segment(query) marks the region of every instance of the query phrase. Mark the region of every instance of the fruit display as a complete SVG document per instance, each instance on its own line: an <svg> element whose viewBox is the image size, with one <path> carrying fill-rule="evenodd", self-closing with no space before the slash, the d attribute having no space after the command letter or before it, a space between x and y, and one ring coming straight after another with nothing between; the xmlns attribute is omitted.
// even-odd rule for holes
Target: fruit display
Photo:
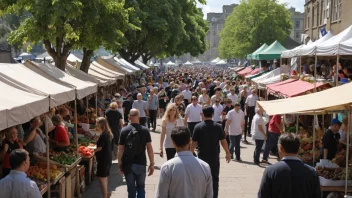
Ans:
<svg viewBox="0 0 352 198"><path fill-rule="evenodd" d="M93 156L94 154L94 150L86 147L87 146L79 146L79 153L82 154L83 157L88 157L88 158Z"/></svg>
<svg viewBox="0 0 352 198"><path fill-rule="evenodd" d="M79 137L78 139L78 143L83 146L88 146L92 143L96 143L96 141L88 138L86 137Z"/></svg>
<svg viewBox="0 0 352 198"><path fill-rule="evenodd" d="M100 137L91 134L91 133L87 131L82 128L78 129L78 134L82 134L83 135L87 138L91 140L95 140L95 141Z"/></svg>
<svg viewBox="0 0 352 198"><path fill-rule="evenodd" d="M319 176L323 177L326 179L335 180L333 181L340 180L345 180L346 176L346 169L344 168L330 168L318 166L316 168L316 172L317 172ZM348 171L348 180L352 180L352 171L350 168Z"/></svg>
<svg viewBox="0 0 352 198"><path fill-rule="evenodd" d="M33 166L30 166L27 172L28 177L42 181L47 181L47 166L46 162L40 162ZM57 167L56 165L50 164L50 178L51 180L55 180L60 174L61 172Z"/></svg>
<svg viewBox="0 0 352 198"><path fill-rule="evenodd" d="M41 191L45 188L46 188L48 184L44 181L38 179L32 178L31 179L32 181L33 179L34 183L35 181L39 189L39 191Z"/></svg>
<svg viewBox="0 0 352 198"><path fill-rule="evenodd" d="M307 137L303 138L299 141L301 142L300 147L298 154L298 155L302 160L303 161L307 163L311 163L313 161L313 157L315 154L315 159L319 159L320 155L319 148L319 141L316 141L315 143L315 147L313 150L313 139L312 137L308 138Z"/></svg>
<svg viewBox="0 0 352 198"><path fill-rule="evenodd" d="M338 146L338 148L339 152L336 154L334 159L332 159L332 162L336 164L341 167L346 167L346 145L340 143ZM352 146L351 148L350 146L349 155L349 159L351 159Z"/></svg>
<svg viewBox="0 0 352 198"><path fill-rule="evenodd" d="M77 156L73 153L58 152L50 151L50 159L60 164L69 165L70 165L76 162L77 160Z"/></svg>

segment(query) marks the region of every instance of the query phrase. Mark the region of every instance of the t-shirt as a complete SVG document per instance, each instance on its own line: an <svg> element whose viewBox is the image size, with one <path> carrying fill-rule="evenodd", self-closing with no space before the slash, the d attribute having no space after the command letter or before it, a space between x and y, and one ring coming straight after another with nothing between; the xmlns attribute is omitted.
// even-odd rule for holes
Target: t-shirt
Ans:
<svg viewBox="0 0 352 198"><path fill-rule="evenodd" d="M5 139L4 138L1 148L1 152L3 149L5 144L8 144L8 149L4 156L2 167L5 168L9 168L7 169L11 168L10 163L10 159L9 161L10 155L10 154L13 150L18 149L23 149L23 147L21 143L17 140L16 140L12 143L9 141Z"/></svg>
<svg viewBox="0 0 352 198"><path fill-rule="evenodd" d="M337 151L337 147L339 140L339 135L338 133L334 134L329 128L324 135L323 138L323 148L328 150L327 159L332 160L335 156Z"/></svg>
<svg viewBox="0 0 352 198"><path fill-rule="evenodd" d="M123 103L122 107L126 109L125 110L124 115L127 116L132 108L133 102L133 100L125 100Z"/></svg>
<svg viewBox="0 0 352 198"><path fill-rule="evenodd" d="M242 134L242 123L244 123L244 112L241 110L240 109L237 113L234 109L230 111L229 111L226 117L227 117L228 120L231 120L228 131L229 131L229 135L238 135Z"/></svg>
<svg viewBox="0 0 352 198"><path fill-rule="evenodd" d="M213 106L214 111L214 115L212 119L213 121L217 122L221 122L222 120L222 114L223 106L220 104L219 103L217 107L215 103Z"/></svg>
<svg viewBox="0 0 352 198"><path fill-rule="evenodd" d="M66 130L62 125L57 125L59 126L56 126L55 130L55 134L53 139L56 141L61 142L68 142L69 140L68 134Z"/></svg>
<svg viewBox="0 0 352 198"><path fill-rule="evenodd" d="M111 142L110 137L108 133L109 132L103 132L100 136L97 142L97 148L100 147L102 147L102 150L95 153L96 157L98 163L107 163L112 162L112 154L111 156L112 148L112 140Z"/></svg>
<svg viewBox="0 0 352 198"><path fill-rule="evenodd" d="M188 105L185 111L185 116L186 114L188 118L187 122L201 122L202 118L202 106L198 104L197 103L195 107L193 104L193 103Z"/></svg>
<svg viewBox="0 0 352 198"><path fill-rule="evenodd" d="M263 134L259 129L258 125L261 125L265 133L266 126L265 128L265 123L263 119L259 114L255 114L255 116L253 117L251 129L251 133L253 137L253 139L258 140L263 140L265 139Z"/></svg>
<svg viewBox="0 0 352 198"><path fill-rule="evenodd" d="M132 162L134 164L142 165L146 166L147 164L146 155L145 150L146 152L146 144L152 141L151 138L149 130L145 127L139 124L137 124L133 123L133 124L127 126L123 128L122 127L119 143L119 145L124 145L126 141L128 135L132 130L132 125L137 130L140 136L140 140L142 148L143 151L140 153L136 153Z"/></svg>
<svg viewBox="0 0 352 198"><path fill-rule="evenodd" d="M221 125L211 120L207 120L200 123L199 123L195 126L193 135L192 140L197 142L198 144L198 150L199 152L198 157L208 163L212 163L219 162L219 158L220 148L219 141L225 139L225 135Z"/></svg>
<svg viewBox="0 0 352 198"><path fill-rule="evenodd" d="M45 153L46 151L46 144L44 143L44 139L45 137L41 130L37 128L36 133L32 141L31 141L26 145L26 149L30 154L37 153ZM30 132L31 133L33 129L31 127L26 134L26 136L28 136Z"/></svg>
<svg viewBox="0 0 352 198"><path fill-rule="evenodd" d="M275 133L280 134L280 129L277 127L275 123L276 123L280 125L281 123L281 115L274 115L270 120L268 128L268 131L271 132Z"/></svg>
<svg viewBox="0 0 352 198"><path fill-rule="evenodd" d="M109 126L114 136L118 138L119 137L119 133L121 129L120 123L120 119L122 119L122 116L120 112L116 110L114 110L108 109L105 114L108 121Z"/></svg>
<svg viewBox="0 0 352 198"><path fill-rule="evenodd" d="M166 130L165 138L164 143L164 148L174 148L174 146L171 139L171 134L172 130L176 127L180 127L184 126L184 124L183 119L178 119L174 122L166 121L162 123L165 124ZM164 127L163 125L162 127Z"/></svg>

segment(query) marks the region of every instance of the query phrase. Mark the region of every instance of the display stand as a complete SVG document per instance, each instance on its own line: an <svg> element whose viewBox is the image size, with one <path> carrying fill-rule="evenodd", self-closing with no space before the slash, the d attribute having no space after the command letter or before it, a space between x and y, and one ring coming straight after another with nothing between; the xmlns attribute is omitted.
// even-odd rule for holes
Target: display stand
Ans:
<svg viewBox="0 0 352 198"><path fill-rule="evenodd" d="M82 162L86 162L83 164L87 164L86 170L87 174L86 173L87 177L87 184L91 184L92 180L93 169L94 157L92 156L93 157L86 158L82 158Z"/></svg>
<svg viewBox="0 0 352 198"><path fill-rule="evenodd" d="M344 194L346 190L344 186L337 186L339 187L333 186L321 186L321 191L324 192L344 192ZM352 192L352 186L350 186L347 188L347 192Z"/></svg>

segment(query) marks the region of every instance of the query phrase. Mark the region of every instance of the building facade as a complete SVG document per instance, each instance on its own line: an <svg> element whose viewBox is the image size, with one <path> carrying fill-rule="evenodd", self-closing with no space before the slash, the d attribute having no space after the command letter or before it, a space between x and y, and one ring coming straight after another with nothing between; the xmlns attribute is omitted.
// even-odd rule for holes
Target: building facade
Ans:
<svg viewBox="0 0 352 198"><path fill-rule="evenodd" d="M352 11L352 0L305 0L305 33L308 37L308 39L312 39L314 41L319 39L321 31L324 27L326 30L326 32L331 31L332 35L336 35L341 32L352 24L352 19L351 15Z"/></svg>
<svg viewBox="0 0 352 198"><path fill-rule="evenodd" d="M301 34L304 34L304 13L298 12L297 12L295 8L292 7L288 10L291 12L292 16L292 29L290 35L290 37L294 40L299 43L301 43Z"/></svg>
<svg viewBox="0 0 352 198"><path fill-rule="evenodd" d="M224 26L226 19L233 11L237 4L232 4L230 5L224 5L222 11L224 12L220 13L208 13L207 16L207 20L209 23L209 29L206 40L208 41L208 50L202 55L198 57L203 61L210 61L218 57L219 55L218 48L220 40L220 36L219 35L221 31Z"/></svg>

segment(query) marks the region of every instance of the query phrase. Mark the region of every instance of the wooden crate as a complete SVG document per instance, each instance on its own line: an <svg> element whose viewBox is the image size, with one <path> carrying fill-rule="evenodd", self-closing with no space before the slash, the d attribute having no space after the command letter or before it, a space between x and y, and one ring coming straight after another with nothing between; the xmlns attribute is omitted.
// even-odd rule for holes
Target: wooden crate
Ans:
<svg viewBox="0 0 352 198"><path fill-rule="evenodd" d="M87 184L91 184L93 175L94 173L93 164L94 166L94 157L90 157L92 158L82 158L82 160L80 164L84 164L86 173L86 182Z"/></svg>
<svg viewBox="0 0 352 198"><path fill-rule="evenodd" d="M66 198L71 198L75 197L75 191L78 183L76 178L77 172L77 167L72 167L70 171L66 173Z"/></svg>
<svg viewBox="0 0 352 198"><path fill-rule="evenodd" d="M85 185L86 187L85 182L85 170L86 170L84 166L80 166L78 167L79 177L79 185L80 191L82 194L85 190Z"/></svg>
<svg viewBox="0 0 352 198"><path fill-rule="evenodd" d="M63 177L57 182L57 184L51 187L51 198L66 198L66 179L67 178Z"/></svg>

